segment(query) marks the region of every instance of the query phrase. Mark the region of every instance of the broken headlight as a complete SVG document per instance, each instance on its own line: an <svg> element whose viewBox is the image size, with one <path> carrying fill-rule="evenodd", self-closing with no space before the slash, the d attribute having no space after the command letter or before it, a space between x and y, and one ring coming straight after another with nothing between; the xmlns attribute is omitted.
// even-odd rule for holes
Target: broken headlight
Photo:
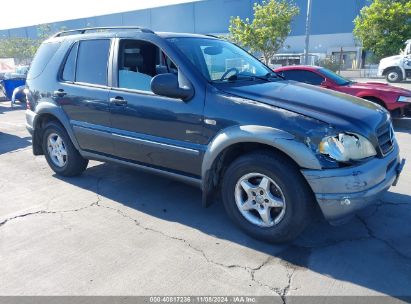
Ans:
<svg viewBox="0 0 411 304"><path fill-rule="evenodd" d="M321 154L327 155L331 158L337 161L342 162L347 162L351 160L358 160L362 159L376 155L376 151L370 141L364 137L360 135L351 133L341 133L335 136L328 136L322 139L319 145L319 150Z"/></svg>

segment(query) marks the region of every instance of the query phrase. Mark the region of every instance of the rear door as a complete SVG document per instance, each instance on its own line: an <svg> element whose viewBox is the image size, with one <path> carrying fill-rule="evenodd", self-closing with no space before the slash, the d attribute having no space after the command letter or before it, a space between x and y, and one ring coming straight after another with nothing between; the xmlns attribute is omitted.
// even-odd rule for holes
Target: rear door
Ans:
<svg viewBox="0 0 411 304"><path fill-rule="evenodd" d="M108 71L111 43L111 39L96 39L94 40L84 40L73 43L67 53L64 65L59 76L59 86L54 93L57 100L69 118L80 147L85 151L109 154L113 154L113 148L110 133L109 92L108 75Z"/></svg>

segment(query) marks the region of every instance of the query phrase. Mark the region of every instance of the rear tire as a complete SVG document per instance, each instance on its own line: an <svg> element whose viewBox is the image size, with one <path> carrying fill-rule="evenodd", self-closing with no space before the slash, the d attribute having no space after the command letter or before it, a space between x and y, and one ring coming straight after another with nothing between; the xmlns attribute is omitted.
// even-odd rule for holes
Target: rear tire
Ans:
<svg viewBox="0 0 411 304"><path fill-rule="evenodd" d="M273 243L287 242L294 239L303 231L310 221L314 206L314 199L313 194L306 181L299 171L298 167L283 155L261 152L257 152L242 156L232 162L224 174L222 185L222 197L225 208L230 218L246 233L257 239ZM249 191L244 190L251 186ZM269 184L268 188L263 186Z"/></svg>
<svg viewBox="0 0 411 304"><path fill-rule="evenodd" d="M403 80L402 77L402 73L400 69L394 68L389 70L388 70L386 74L386 78L387 82L394 83L400 82Z"/></svg>
<svg viewBox="0 0 411 304"><path fill-rule="evenodd" d="M79 175L87 168L88 160L82 157L72 143L65 129L58 122L50 122L45 126L42 138L42 147L47 161L52 170L59 175L66 176L66 177Z"/></svg>

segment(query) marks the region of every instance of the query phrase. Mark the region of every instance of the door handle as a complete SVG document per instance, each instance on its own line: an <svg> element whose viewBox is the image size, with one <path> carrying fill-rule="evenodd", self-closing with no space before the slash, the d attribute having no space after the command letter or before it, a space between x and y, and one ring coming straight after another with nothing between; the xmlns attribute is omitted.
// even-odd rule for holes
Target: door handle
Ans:
<svg viewBox="0 0 411 304"><path fill-rule="evenodd" d="M63 89L59 89L53 92L54 96L61 97L63 97L68 94L66 92L65 93Z"/></svg>
<svg viewBox="0 0 411 304"><path fill-rule="evenodd" d="M110 102L116 105L121 106L127 105L127 100L126 100L122 97L116 96L118 97L112 98L110 98Z"/></svg>

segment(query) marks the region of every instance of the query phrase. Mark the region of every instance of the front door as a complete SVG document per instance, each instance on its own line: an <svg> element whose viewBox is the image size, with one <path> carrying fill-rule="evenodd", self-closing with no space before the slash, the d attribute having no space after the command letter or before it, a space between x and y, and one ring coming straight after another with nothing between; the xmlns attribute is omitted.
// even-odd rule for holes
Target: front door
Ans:
<svg viewBox="0 0 411 304"><path fill-rule="evenodd" d="M175 65L162 49L152 42L142 39L122 39L117 41L117 52L114 66L113 75L116 84L110 92L110 105L112 129L112 134L115 145L114 150L116 157L148 166L198 178L201 174L201 163L204 150L202 128L204 101L204 95L200 92L187 102L177 99L162 97L154 94L150 88L150 81L155 75L163 73L180 73Z"/></svg>

